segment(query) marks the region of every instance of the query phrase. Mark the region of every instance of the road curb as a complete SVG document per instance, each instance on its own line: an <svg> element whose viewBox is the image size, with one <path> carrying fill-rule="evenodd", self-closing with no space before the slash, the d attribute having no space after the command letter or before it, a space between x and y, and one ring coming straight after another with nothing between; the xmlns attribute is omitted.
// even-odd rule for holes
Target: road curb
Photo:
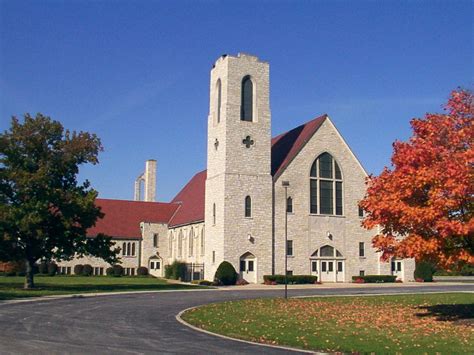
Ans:
<svg viewBox="0 0 474 355"><path fill-rule="evenodd" d="M260 343L231 337L212 332L208 331L192 325L181 318L181 315L186 312L200 307L205 306L205 304L197 306L190 307L179 312L175 317L177 321L185 326L202 333L224 339L229 340L235 341L248 344L273 348L295 352L300 352L312 354L322 355L331 354L326 352L318 352L295 348L283 346L268 344Z"/></svg>

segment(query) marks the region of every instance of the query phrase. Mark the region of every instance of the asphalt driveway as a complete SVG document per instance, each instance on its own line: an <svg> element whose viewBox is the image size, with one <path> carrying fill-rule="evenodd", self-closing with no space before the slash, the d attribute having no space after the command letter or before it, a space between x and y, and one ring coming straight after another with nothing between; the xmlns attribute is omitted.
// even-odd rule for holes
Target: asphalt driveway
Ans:
<svg viewBox="0 0 474 355"><path fill-rule="evenodd" d="M236 289L231 291L220 290L160 293L148 293L65 299L8 304L0 304L0 354L136 354L169 353L204 354L215 353L265 353L280 354L288 351L227 340L195 331L178 322L174 317L183 309L198 305L229 300L249 298L282 296L282 290L243 290ZM435 292L474 291L474 284L456 285L434 285L419 287L379 287L349 288L289 290L289 296L320 295L365 294L380 293L389 294L410 292L414 293Z"/></svg>

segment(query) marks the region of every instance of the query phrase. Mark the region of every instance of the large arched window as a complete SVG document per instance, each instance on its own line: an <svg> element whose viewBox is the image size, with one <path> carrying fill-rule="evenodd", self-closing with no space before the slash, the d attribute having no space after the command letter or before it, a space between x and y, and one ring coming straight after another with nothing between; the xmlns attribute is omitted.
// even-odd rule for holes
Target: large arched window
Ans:
<svg viewBox="0 0 474 355"><path fill-rule="evenodd" d="M174 239L173 232L170 232L169 239L169 246L168 244L169 251L169 257L172 258L173 258L173 251L174 241L173 241Z"/></svg>
<svg viewBox="0 0 474 355"><path fill-rule="evenodd" d="M221 103L222 99L221 94L222 96L221 80L219 79L217 80L216 89L216 97L216 119L217 123L220 123L221 115Z"/></svg>
<svg viewBox="0 0 474 355"><path fill-rule="evenodd" d="M341 171L337 163L330 154L325 152L320 155L314 162L311 168L310 175L310 213L330 215L343 215L342 198L342 193L343 183Z"/></svg>
<svg viewBox="0 0 474 355"><path fill-rule="evenodd" d="M241 104L241 121L253 121L253 84L250 76L245 76L242 81Z"/></svg>
<svg viewBox="0 0 474 355"><path fill-rule="evenodd" d="M252 208L251 203L251 198L250 196L246 196L245 199L245 217L251 217L252 211L251 213Z"/></svg>

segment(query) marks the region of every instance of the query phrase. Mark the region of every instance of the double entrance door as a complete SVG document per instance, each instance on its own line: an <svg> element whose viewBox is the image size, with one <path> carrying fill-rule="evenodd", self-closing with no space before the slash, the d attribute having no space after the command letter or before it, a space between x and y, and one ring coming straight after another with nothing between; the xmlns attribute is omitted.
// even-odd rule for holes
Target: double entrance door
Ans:
<svg viewBox="0 0 474 355"><path fill-rule="evenodd" d="M318 276L318 281L325 282L344 282L344 260L332 259L311 259L311 274Z"/></svg>
<svg viewBox="0 0 474 355"><path fill-rule="evenodd" d="M252 255L248 255L240 258L240 278L245 279L247 282L252 283L256 283L256 258Z"/></svg>

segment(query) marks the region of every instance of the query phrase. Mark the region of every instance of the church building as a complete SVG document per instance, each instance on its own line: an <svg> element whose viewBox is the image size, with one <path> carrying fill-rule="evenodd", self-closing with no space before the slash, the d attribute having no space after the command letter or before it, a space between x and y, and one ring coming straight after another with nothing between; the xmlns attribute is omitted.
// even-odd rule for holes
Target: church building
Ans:
<svg viewBox="0 0 474 355"><path fill-rule="evenodd" d="M404 281L413 280L414 260L380 261L380 255L370 243L377 230L368 231L361 227L363 212L357 204L364 197L366 172L326 113L272 139L270 102L269 64L252 55L238 54L237 56L223 55L215 63L210 74L210 100L207 143L207 169L196 173L171 202L155 202L156 176L156 160L146 161L145 172L135 181L135 201L98 199L97 203L106 215L88 233L91 237L101 232L111 236L121 249L121 258L126 274L133 275L139 266L147 266L152 275L164 277L164 266L178 260L187 263L189 278L212 280L219 264L225 260L231 263L243 279L251 283L261 283L264 275L284 274L286 258L288 272L295 275L317 275L321 282L350 282L354 275L394 274ZM59 263L62 273L71 273L75 264L92 264L95 274L103 274L108 264L98 258L86 258Z"/></svg>

